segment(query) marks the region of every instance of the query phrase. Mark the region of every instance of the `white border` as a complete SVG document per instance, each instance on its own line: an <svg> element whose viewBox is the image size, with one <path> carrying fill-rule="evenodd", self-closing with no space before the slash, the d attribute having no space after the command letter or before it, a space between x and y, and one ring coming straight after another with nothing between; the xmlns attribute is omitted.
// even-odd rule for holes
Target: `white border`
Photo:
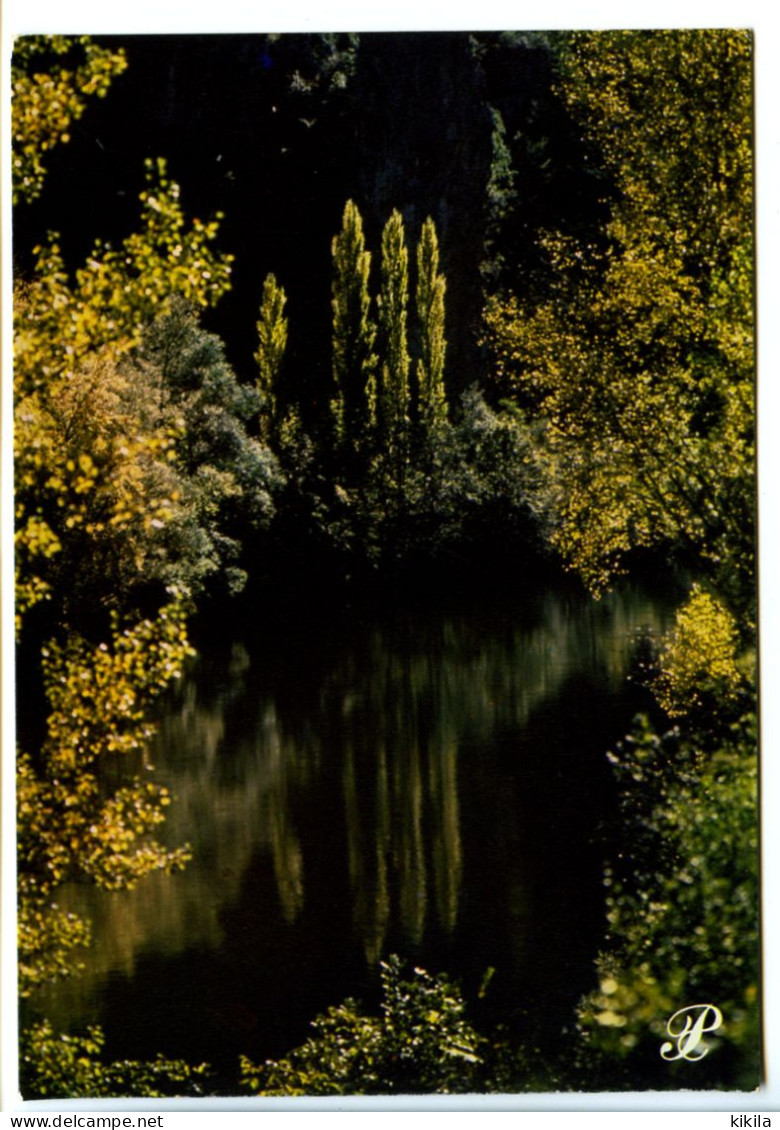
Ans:
<svg viewBox="0 0 780 1130"><path fill-rule="evenodd" d="M0 1109L7 1111L252 1111L465 1111L738 1111L754 1113L780 1110L780 882L780 838L774 818L780 798L780 773L776 756L780 742L780 602L772 591L780 574L780 505L780 445L774 431L779 419L777 379L780 278L780 46L776 9L770 0L742 3L690 0L649 4L610 0L587 4L566 0L549 0L545 4L488 0L469 4L453 0L383 0L371 8L357 0L294 0L265 6L254 0L227 0L195 6L194 0L135 0L132 4L74 0L5 0L2 15L2 298L2 408L0 560L2 564L2 816L3 820L2 961L2 1061L0 1073ZM10 178L8 67L14 36L36 32L93 34L296 31L473 30L687 26L751 28L756 35L756 74L759 362L759 477L763 768L762 773L764 913L763 931L768 1085L755 1095L711 1093L564 1094L385 1100L220 1100L24 1103L16 1099L15 958L12 927L14 901L13 730L12 483L11 443Z"/></svg>

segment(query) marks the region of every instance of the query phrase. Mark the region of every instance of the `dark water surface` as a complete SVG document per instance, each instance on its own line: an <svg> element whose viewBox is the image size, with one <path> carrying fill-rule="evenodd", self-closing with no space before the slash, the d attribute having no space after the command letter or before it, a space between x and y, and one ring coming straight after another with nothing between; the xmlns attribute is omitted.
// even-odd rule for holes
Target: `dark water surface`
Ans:
<svg viewBox="0 0 780 1130"><path fill-rule="evenodd" d="M543 1045L570 1023L578 997L593 985L593 962L605 929L601 863L614 800L605 752L628 728L633 714L646 704L638 687L626 680L642 631L658 634L671 622L674 602L629 586L597 602L558 589L468 610L399 609L290 618L210 632L186 676L164 705L152 757L156 776L176 795L163 836L171 846L189 841L195 858L182 875L149 877L133 891L111 894L71 887L61 902L93 919L94 943L86 976L38 994L31 1007L70 1031L98 1021L105 1027L111 1056L149 1057L158 1052L211 1063L233 1075L239 1051L256 1058L280 1055L304 1039L313 1015L349 995L374 1001L377 959L394 951L433 972L446 971L459 978L476 1007ZM487 970L494 970L487 994L475 1001Z"/></svg>

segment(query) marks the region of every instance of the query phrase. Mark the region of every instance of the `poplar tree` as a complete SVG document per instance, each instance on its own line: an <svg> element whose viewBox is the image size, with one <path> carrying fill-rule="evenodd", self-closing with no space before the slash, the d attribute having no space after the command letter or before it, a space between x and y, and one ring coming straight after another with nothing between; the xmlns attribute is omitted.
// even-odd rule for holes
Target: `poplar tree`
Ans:
<svg viewBox="0 0 780 1130"><path fill-rule="evenodd" d="M278 382L288 340L288 319L284 313L287 298L284 289L278 285L275 275L271 273L265 277L257 325L258 347L254 357L258 367L257 388L263 400L261 428L266 435L276 420Z"/></svg>
<svg viewBox="0 0 780 1130"><path fill-rule="evenodd" d="M380 379L377 400L377 422L381 437L392 446L402 445L408 424L410 395L409 388L410 359L407 341L408 259L402 215L395 209L384 227L382 242L381 289L379 304L379 324L382 353Z"/></svg>
<svg viewBox="0 0 780 1130"><path fill-rule="evenodd" d="M444 310L446 279L439 272L439 257L438 242L434 221L429 217L423 225L417 251L417 279L416 302L420 328L420 356L417 362L417 381L419 416L427 432L444 423L447 418L447 407L444 383L444 367L446 347L444 332Z"/></svg>
<svg viewBox="0 0 780 1130"><path fill-rule="evenodd" d="M371 415L370 404L375 395L375 375L376 357L374 351L376 328L370 316L369 278L372 254L366 250L361 216L354 202L348 200L344 211L341 232L333 238L332 249L334 271L332 289L333 327L333 375L337 394L332 406L339 438L357 447Z"/></svg>

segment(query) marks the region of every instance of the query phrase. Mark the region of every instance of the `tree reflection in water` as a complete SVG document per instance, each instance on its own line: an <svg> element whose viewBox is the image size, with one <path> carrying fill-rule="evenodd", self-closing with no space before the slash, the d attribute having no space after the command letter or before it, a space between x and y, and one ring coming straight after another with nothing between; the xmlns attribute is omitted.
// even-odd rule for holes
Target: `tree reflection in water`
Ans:
<svg viewBox="0 0 780 1130"><path fill-rule="evenodd" d="M137 1001L146 990L139 963L153 959L161 970L195 952L246 965L255 949L265 967L256 991L284 995L303 952L321 981L334 936L344 953L370 967L390 948L433 963L472 953L474 970L503 961L518 967L506 983L519 992L533 980L532 963L568 953L549 907L572 907L559 923L565 934L575 920L580 846L586 844L599 813L589 813L580 784L586 777L577 718L558 717L583 705L585 719L598 719L610 702L618 711L616 739L630 725L625 683L640 628L659 634L669 622L674 604L626 587L597 604L552 590L526 604L464 614L389 612L371 622L361 620L262 633L206 647L162 712L151 760L176 797L164 832L168 843L191 842L195 859L183 875L154 875L136 890L110 896L87 888L67 891L68 907L92 917L95 939L86 976L40 994L32 1004L64 1027L103 1018L104 991L117 976L133 983ZM307 1017L331 998L323 990ZM602 762L604 747L587 755Z"/></svg>

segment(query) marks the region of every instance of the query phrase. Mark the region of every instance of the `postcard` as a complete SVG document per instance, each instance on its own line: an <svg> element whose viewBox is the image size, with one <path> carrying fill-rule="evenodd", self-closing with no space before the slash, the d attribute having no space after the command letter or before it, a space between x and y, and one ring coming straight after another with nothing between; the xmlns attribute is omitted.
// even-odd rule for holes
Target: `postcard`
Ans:
<svg viewBox="0 0 780 1130"><path fill-rule="evenodd" d="M761 867L757 572L755 31L737 25L718 28L256 31L19 35L10 61L12 218L18 1084L23 1101L225 1099L255 1110L282 1099L507 1098L696 1092L756 1104L766 1083Z"/></svg>

